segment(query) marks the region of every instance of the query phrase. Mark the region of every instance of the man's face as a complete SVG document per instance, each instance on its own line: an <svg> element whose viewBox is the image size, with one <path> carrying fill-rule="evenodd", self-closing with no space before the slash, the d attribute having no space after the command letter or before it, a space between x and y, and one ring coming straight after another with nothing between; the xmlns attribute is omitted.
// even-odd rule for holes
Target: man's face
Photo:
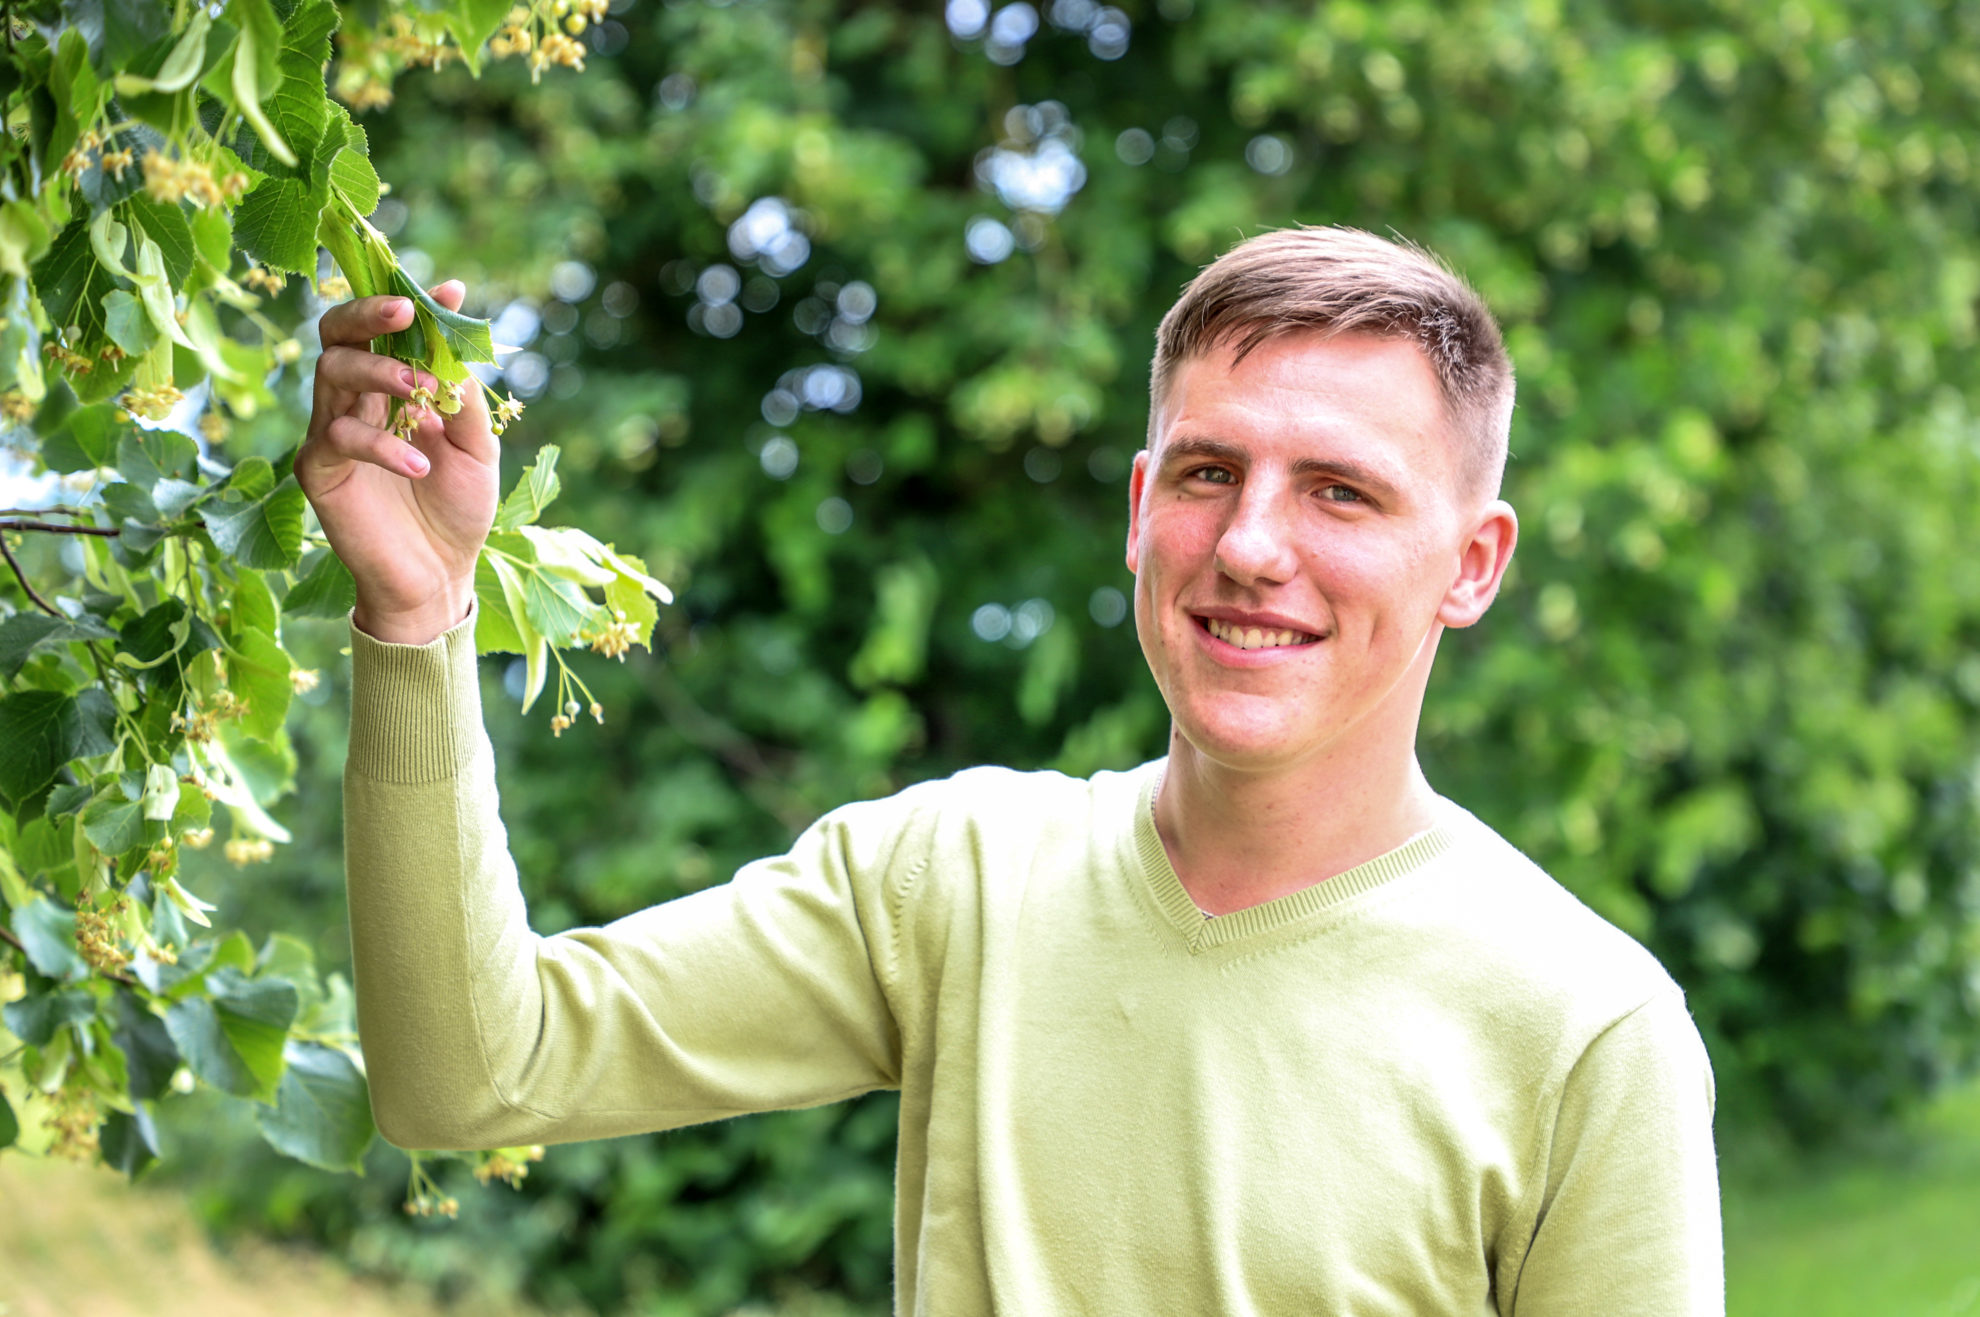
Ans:
<svg viewBox="0 0 1980 1317"><path fill-rule="evenodd" d="M1352 749L1359 738L1400 737L1412 744L1424 686L1442 627L1470 625L1491 602L1517 534L1510 508L1466 489L1458 448L1433 371L1416 346L1404 340L1301 332L1267 340L1234 366L1228 347L1188 361L1175 374L1149 450L1136 457L1126 564L1136 573L1135 617L1142 648L1182 737L1210 759L1236 769L1269 770Z"/></svg>

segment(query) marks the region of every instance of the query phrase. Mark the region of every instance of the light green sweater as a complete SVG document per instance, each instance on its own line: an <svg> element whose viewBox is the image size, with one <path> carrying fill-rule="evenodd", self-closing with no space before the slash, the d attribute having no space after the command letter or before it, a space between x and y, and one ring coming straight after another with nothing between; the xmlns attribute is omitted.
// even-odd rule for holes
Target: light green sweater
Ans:
<svg viewBox="0 0 1980 1317"><path fill-rule="evenodd" d="M781 857L749 865L731 882L596 928L542 939L530 932L499 817L492 753L481 727L471 625L424 647L387 646L354 632L353 724L346 782L346 841L360 1019L375 1110L385 1137L404 1146L469 1148L606 1137L901 1089L897 1193L896 1309L926 1317L1077 1314L1719 1314L1723 1307L1710 1069L1678 989L1653 959L1454 804L1434 829L1383 857L1296 894L1212 920L1198 912L1169 865L1150 812L1162 764L1086 780L984 768L830 813Z"/></svg>

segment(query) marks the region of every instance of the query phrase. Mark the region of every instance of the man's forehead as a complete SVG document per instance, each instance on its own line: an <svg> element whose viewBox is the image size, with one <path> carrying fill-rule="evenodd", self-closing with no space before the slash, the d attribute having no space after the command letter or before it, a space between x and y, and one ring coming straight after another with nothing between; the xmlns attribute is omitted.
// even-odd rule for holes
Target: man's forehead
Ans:
<svg viewBox="0 0 1980 1317"><path fill-rule="evenodd" d="M1197 430L1199 422L1241 417L1282 422L1288 430L1351 426L1451 433L1450 411L1432 366L1414 342L1406 338L1357 332L1341 334L1302 331L1277 335L1252 345L1222 341L1211 351L1179 362L1151 425L1151 439L1158 441L1179 422Z"/></svg>

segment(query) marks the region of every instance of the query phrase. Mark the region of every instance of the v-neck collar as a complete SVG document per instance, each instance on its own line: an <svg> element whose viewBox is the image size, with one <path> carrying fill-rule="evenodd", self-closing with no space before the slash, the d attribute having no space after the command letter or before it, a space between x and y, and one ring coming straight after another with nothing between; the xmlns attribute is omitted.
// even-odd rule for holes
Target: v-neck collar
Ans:
<svg viewBox="0 0 1980 1317"><path fill-rule="evenodd" d="M1415 871L1454 846L1455 836L1448 809L1436 824L1396 848L1337 875L1281 897L1231 913L1213 916L1198 908L1176 874L1154 823L1154 801L1166 772L1166 758L1149 765L1138 797L1132 836L1141 874L1158 908L1182 938L1192 954L1256 937L1305 922L1354 898Z"/></svg>

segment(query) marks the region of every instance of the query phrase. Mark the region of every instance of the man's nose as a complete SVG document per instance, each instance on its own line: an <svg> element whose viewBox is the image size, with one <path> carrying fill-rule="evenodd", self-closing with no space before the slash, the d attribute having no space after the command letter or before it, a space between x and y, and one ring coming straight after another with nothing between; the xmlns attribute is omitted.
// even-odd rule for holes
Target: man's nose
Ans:
<svg viewBox="0 0 1980 1317"><path fill-rule="evenodd" d="M1220 572L1242 586L1281 584L1291 579L1297 567L1292 525L1280 498L1272 491L1256 485L1244 489L1217 543L1216 566Z"/></svg>

